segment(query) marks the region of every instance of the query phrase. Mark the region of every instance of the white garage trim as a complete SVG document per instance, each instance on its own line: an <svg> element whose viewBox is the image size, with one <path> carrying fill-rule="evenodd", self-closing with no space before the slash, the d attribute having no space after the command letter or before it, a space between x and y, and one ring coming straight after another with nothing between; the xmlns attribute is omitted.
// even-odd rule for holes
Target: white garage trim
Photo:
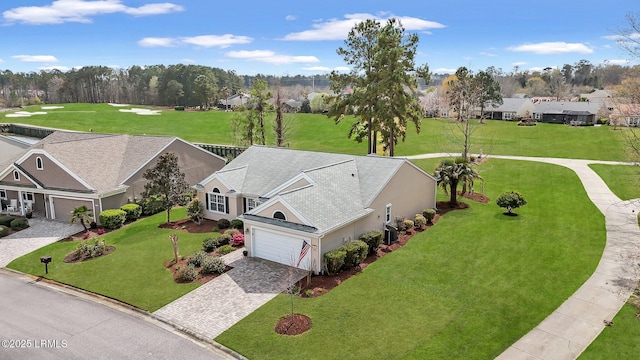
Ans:
<svg viewBox="0 0 640 360"><path fill-rule="evenodd" d="M272 230L268 230L264 228L251 227L251 252L252 256L303 269L309 270L312 264L313 250L311 239L282 232ZM305 242L308 244L306 251L301 260L300 258Z"/></svg>
<svg viewBox="0 0 640 360"><path fill-rule="evenodd" d="M70 217L69 212L75 208L86 204L90 211L93 215L95 205L94 200L90 199L82 198L67 197L55 196L49 196L49 204L51 219L55 219L63 221L69 221ZM64 201L76 202L70 210L68 209L69 205L61 209L59 206L58 210L58 214L56 214L56 199Z"/></svg>

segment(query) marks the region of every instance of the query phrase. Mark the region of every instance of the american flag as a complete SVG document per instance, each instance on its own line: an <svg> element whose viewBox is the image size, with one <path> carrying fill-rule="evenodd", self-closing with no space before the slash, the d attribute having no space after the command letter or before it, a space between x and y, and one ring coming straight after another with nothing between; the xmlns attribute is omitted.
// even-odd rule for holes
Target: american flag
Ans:
<svg viewBox="0 0 640 360"><path fill-rule="evenodd" d="M302 248L300 253L298 261L296 265L296 267L299 267L300 264L303 258L304 258L311 247L309 243L304 240L303 241Z"/></svg>

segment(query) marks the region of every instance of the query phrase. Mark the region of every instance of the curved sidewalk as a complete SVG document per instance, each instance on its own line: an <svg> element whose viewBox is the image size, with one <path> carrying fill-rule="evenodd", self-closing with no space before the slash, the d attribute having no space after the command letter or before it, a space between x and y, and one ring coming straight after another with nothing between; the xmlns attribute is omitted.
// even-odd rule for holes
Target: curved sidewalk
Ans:
<svg viewBox="0 0 640 360"><path fill-rule="evenodd" d="M496 358L502 360L565 360L576 359L595 339L605 327L605 320L612 320L633 292L640 278L638 263L640 250L640 231L636 215L640 209L640 201L623 201L614 194L600 177L587 165L596 163L618 165L631 165L629 163L606 161L508 156L489 156L493 158L542 162L564 166L574 171L580 179L590 199L605 216L606 232L606 244L600 261L595 271L589 279L557 309L538 325ZM451 156L451 154L428 154L406 157L412 159Z"/></svg>

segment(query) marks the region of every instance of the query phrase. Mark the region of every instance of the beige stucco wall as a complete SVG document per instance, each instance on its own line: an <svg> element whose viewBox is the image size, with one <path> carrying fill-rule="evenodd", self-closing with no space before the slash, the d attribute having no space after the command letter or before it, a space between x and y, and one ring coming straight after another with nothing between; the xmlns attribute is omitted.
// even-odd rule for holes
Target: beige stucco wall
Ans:
<svg viewBox="0 0 640 360"><path fill-rule="evenodd" d="M88 188L75 179L66 171L57 165L57 164L44 154L32 154L20 164L26 171L47 187L51 187L63 189L82 190L88 190ZM43 170L38 170L36 164L36 159L38 158L42 159L43 166Z"/></svg>
<svg viewBox="0 0 640 360"><path fill-rule="evenodd" d="M286 221L303 224L302 220L295 216L295 215L279 202L275 202L275 203L261 210L257 215L270 218L273 218L273 216L276 211L280 211L285 215Z"/></svg>

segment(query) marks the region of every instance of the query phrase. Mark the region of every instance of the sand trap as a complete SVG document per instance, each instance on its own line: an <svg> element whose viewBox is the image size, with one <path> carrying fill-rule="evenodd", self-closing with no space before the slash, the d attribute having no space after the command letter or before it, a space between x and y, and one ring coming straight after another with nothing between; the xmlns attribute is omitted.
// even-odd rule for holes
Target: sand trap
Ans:
<svg viewBox="0 0 640 360"><path fill-rule="evenodd" d="M128 104L122 104L112 103L108 103L108 105L116 107L126 107L131 105Z"/></svg>
<svg viewBox="0 0 640 360"><path fill-rule="evenodd" d="M33 115L45 115L48 113L46 112L34 112L18 111L18 112L7 114L6 117L29 117Z"/></svg>
<svg viewBox="0 0 640 360"><path fill-rule="evenodd" d="M134 108L130 109L119 109L120 112L125 112L134 113L138 115L160 115L161 110L154 110L139 108Z"/></svg>
<svg viewBox="0 0 640 360"><path fill-rule="evenodd" d="M64 106L41 106L41 109L46 110L51 110L60 109L64 108Z"/></svg>

